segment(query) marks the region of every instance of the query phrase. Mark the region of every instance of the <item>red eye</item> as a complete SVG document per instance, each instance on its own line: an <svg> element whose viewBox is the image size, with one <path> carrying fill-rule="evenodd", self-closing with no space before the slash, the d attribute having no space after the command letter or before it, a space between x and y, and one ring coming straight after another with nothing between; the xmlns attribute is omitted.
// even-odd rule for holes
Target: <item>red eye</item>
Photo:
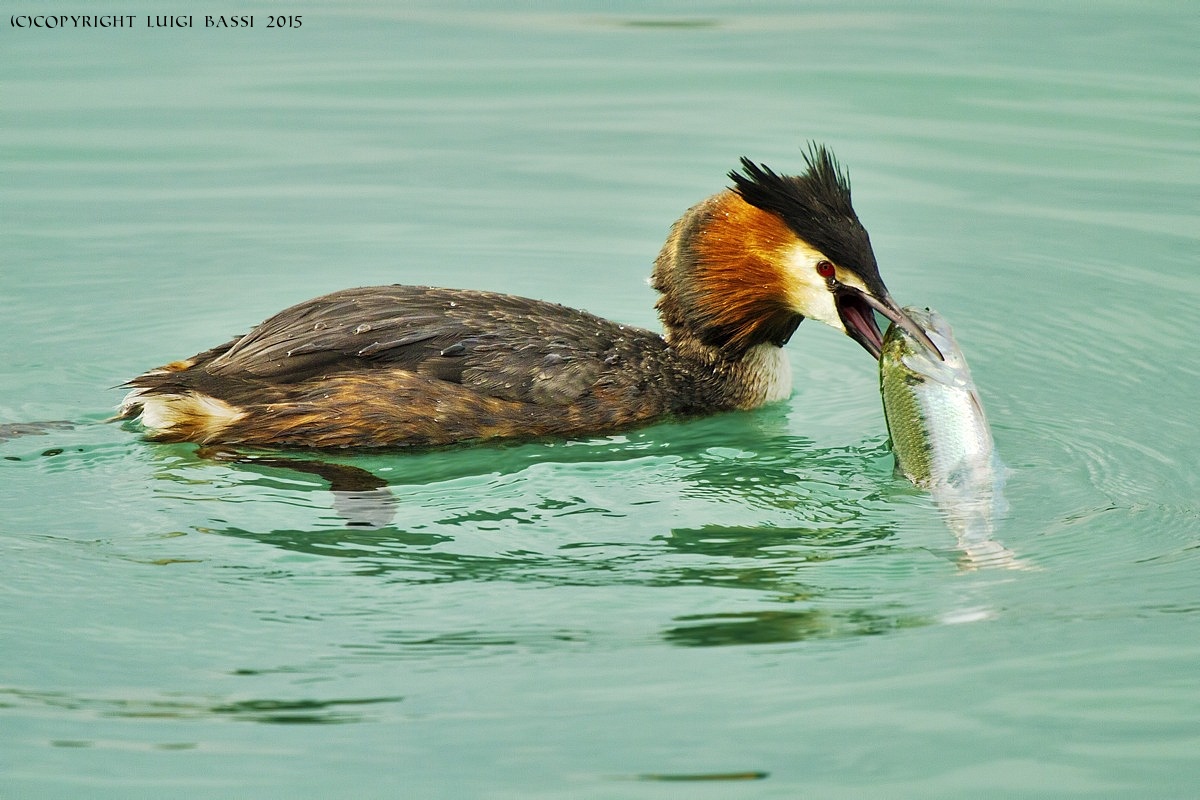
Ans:
<svg viewBox="0 0 1200 800"><path fill-rule="evenodd" d="M825 278L832 278L835 273L835 268L833 264L827 260L821 260L816 265L816 270L819 275Z"/></svg>

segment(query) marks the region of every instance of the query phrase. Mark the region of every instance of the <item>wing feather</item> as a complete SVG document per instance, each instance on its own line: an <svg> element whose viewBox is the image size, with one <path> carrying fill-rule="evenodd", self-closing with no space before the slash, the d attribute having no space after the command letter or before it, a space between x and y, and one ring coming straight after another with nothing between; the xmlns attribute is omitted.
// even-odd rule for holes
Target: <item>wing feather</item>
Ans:
<svg viewBox="0 0 1200 800"><path fill-rule="evenodd" d="M666 348L660 336L651 332L619 325L584 312L546 302L494 293L407 286L385 286L344 290L298 304L271 317L225 349L194 365L212 379L288 386L324 376L382 368L407 370L428 378L456 383L497 398L543 405L570 404L592 389L605 370L622 357L643 357Z"/></svg>

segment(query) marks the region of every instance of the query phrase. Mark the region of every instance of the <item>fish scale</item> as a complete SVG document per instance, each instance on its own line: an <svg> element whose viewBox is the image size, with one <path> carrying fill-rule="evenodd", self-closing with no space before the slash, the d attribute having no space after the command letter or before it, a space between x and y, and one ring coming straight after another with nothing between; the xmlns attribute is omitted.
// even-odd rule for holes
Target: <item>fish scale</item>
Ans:
<svg viewBox="0 0 1200 800"><path fill-rule="evenodd" d="M999 461L979 395L962 352L946 319L933 310L910 308L903 309L939 349L940 358L902 328L893 324L885 333L880 360L880 384L883 407L898 471L919 487L929 490L970 565L1021 566L1012 554L992 538L996 519L1005 509L1002 491L1006 471Z"/></svg>
<svg viewBox="0 0 1200 800"><path fill-rule="evenodd" d="M945 484L959 482L980 462L989 462L995 448L979 396L965 359L944 316L928 309L907 308L906 312L923 328L942 353L941 360L900 327L893 324L886 332L880 362L880 382L886 420L897 464L901 472L918 486L929 489Z"/></svg>

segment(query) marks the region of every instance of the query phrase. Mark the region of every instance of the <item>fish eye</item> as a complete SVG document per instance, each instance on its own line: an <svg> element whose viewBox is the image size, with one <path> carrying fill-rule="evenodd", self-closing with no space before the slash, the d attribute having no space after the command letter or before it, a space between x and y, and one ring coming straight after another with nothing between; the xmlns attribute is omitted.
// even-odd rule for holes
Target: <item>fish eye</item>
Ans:
<svg viewBox="0 0 1200 800"><path fill-rule="evenodd" d="M818 274L824 278L832 278L835 273L835 267L829 260L822 260L817 262L815 267Z"/></svg>

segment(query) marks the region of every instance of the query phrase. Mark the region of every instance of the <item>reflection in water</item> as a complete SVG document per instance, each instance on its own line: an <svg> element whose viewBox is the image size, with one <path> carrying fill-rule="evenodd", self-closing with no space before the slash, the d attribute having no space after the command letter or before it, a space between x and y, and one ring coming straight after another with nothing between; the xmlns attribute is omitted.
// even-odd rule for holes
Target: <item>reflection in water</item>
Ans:
<svg viewBox="0 0 1200 800"><path fill-rule="evenodd" d="M317 476L329 482L334 508L349 526L377 528L388 524L395 514L396 500L387 489L387 481L359 467L313 458L294 458L246 453L226 448L202 447L196 451L197 457L227 463L289 470Z"/></svg>
<svg viewBox="0 0 1200 800"><path fill-rule="evenodd" d="M12 688L0 689L0 697L8 697L7 706L37 706L106 717L167 720L217 718L237 721L276 724L339 724L372 721L369 713L350 710L358 707L401 702L403 697L352 698L316 700L312 699L258 699L223 701L201 698L190 699L172 696L151 700L141 699L85 697L61 692L28 691Z"/></svg>
<svg viewBox="0 0 1200 800"><path fill-rule="evenodd" d="M587 631L580 630L544 629L534 624L501 630L471 630L451 632L412 631L408 630L383 632L369 642L349 643L342 645L341 659L348 654L364 656L371 660L386 657L423 661L432 657L463 656L473 660L484 650L491 656L498 653L559 651L565 647L585 645L592 641Z"/></svg>
<svg viewBox="0 0 1200 800"><path fill-rule="evenodd" d="M679 17L677 18L625 18L613 20L600 20L596 24L609 24L628 27L644 28L687 29L710 28L718 27L721 23L717 19L701 18L691 18Z"/></svg>
<svg viewBox="0 0 1200 800"><path fill-rule="evenodd" d="M770 773L763 771L747 771L726 773L664 774L650 773L639 775L637 779L647 781L678 782L695 782L714 781L718 782L763 780L769 777Z"/></svg>
<svg viewBox="0 0 1200 800"><path fill-rule="evenodd" d="M30 467L34 465L49 472L86 469L105 456L118 458L117 449L122 455L127 451L123 448L114 448L111 442L102 441L103 417L85 415L76 421L60 420L0 424L0 444L13 443L13 447L33 448L24 452L9 452L0 457L4 462L22 462Z"/></svg>
<svg viewBox="0 0 1200 800"><path fill-rule="evenodd" d="M860 528L836 527L778 527L774 526L742 527L712 525L696 529L676 528L660 539L670 548L679 552L738 558L778 557L785 552L792 558L801 558L807 561L820 561L875 553L884 547L883 542L893 535L888 527L880 525L865 525Z"/></svg>
<svg viewBox="0 0 1200 800"><path fill-rule="evenodd" d="M0 424L0 442L32 435L46 435L52 431L69 430L75 428L75 423L65 420L23 423L8 423Z"/></svg>
<svg viewBox="0 0 1200 800"><path fill-rule="evenodd" d="M333 556L361 560L363 564L359 574L379 574L394 569L412 569L391 560L398 557L407 559L414 548L425 548L452 541L451 537L432 533L403 531L392 528L367 530L352 527L347 529L278 530L265 532L253 532L231 527L222 528L198 527L198 532L219 534L257 541L294 552L327 557ZM380 565L377 559L388 559Z"/></svg>
<svg viewBox="0 0 1200 800"><path fill-rule="evenodd" d="M876 466L888 454L883 437L864 446L824 449L785 431L785 414L773 407L760 412L661 425L624 434L588 440L489 444L421 452L336 454L307 452L271 454L202 447L194 453L200 462L217 461L261 476L280 469L314 475L328 481L337 508L350 524L383 527L404 504L402 486L425 491L420 503L429 506L429 489L471 479L514 479L525 483L525 492L500 508L488 508L486 495L465 505L457 491L438 523L461 525L506 521L533 522L543 518L538 512L570 509L570 513L624 514L610 507L624 500L611 494L557 498L542 493L554 480L544 478L547 469L596 470L597 480L620 480L608 467L643 468L663 489L645 502L659 502L672 496L700 499L725 506L782 513L784 526L793 521L827 528L854 527L886 507L880 495L891 482ZM177 478L183 464L171 463Z"/></svg>
<svg viewBox="0 0 1200 800"><path fill-rule="evenodd" d="M513 552L488 556L428 550L434 539L392 529L372 531L279 531L263 534L224 528L213 532L257 540L288 549L322 555L355 558L357 574L397 576L407 584L440 584L503 582L528 585L613 587L623 585L646 587L704 587L765 593L776 603L821 604L816 608L794 611L729 612L677 617L660 634L667 643L689 647L766 644L829 638L875 635L928 624L929 619L888 601L867 600L869 607L828 608L830 589L803 579L817 576L805 571L807 559L771 553L782 538L750 558L721 555L679 565L664 540L650 545L594 545L615 552L603 558L576 554L594 549L585 545L566 546L553 553ZM588 640L587 630L535 628L527 629L402 632L384 634L362 649L412 656L509 647L536 648ZM869 543L850 545L850 557L868 553ZM794 544L804 548L802 535L796 533ZM821 557L826 560L839 556L826 552Z"/></svg>
<svg viewBox="0 0 1200 800"><path fill-rule="evenodd" d="M321 508L325 484L299 483L271 476L283 470L316 476L327 483L342 524L278 526L266 530L232 524L230 505L216 517L210 504L201 505L208 518L191 529L258 542L292 552L352 560L352 573L412 585L501 582L548 586L708 587L765 594L767 604L801 604L802 608L737 609L671 618L658 635L673 646L701 647L792 642L821 638L875 635L927 623L930 618L887 600L857 598L847 607L834 601L823 564L884 556L896 550L895 499L912 494L891 476L890 458L883 436L854 447L822 448L785 430L784 416L769 408L765 413L665 425L596 440L492 445L406 454L251 453L213 450L165 449L162 476L186 491L172 493L172 501L196 495L214 462L235 471L219 473L224 481L246 475L246 491L203 499ZM383 632L361 646L368 655L412 655L549 646L589 640L588 630L492 628L411 630ZM673 526L672 504L685 497L692 508L703 501L715 521L699 526Z"/></svg>
<svg viewBox="0 0 1200 800"><path fill-rule="evenodd" d="M662 636L668 643L689 647L702 647L770 644L802 641L816 638L849 637L879 634L928 624L915 616L891 616L858 609L839 612L812 610L795 612L773 611L695 615L676 618L678 622L693 623L667 629Z"/></svg>
<svg viewBox="0 0 1200 800"><path fill-rule="evenodd" d="M390 527L375 529L282 529L260 532L231 527L205 527L197 530L248 539L303 554L354 559L357 573L379 575L402 573L406 582L424 583L483 582L499 581L527 584L572 585L707 586L769 592L789 600L808 599L820 593L804 582L808 566L830 560L868 556L886 551L882 541L890 536L888 529L876 527L862 532L840 531L835 538L820 529L728 528L673 531L645 542L551 541L545 551L524 549L482 554L453 551L456 537L436 532L406 530ZM671 558L675 553L691 556L685 559Z"/></svg>

